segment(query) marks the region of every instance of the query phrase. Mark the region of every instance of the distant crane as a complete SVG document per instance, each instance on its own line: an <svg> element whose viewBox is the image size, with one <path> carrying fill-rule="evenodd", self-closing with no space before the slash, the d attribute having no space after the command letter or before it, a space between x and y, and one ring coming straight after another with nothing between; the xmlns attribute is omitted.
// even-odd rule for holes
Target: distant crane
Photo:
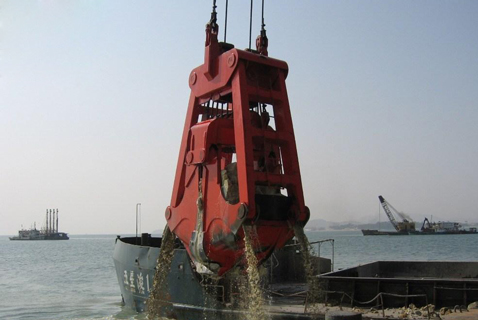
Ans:
<svg viewBox="0 0 478 320"><path fill-rule="evenodd" d="M396 231L401 232L415 231L415 222L409 217L398 211L388 202L380 195L379 198L381 204L391 223L396 230ZM402 221L397 222L397 221L391 211L390 207L395 213Z"/></svg>

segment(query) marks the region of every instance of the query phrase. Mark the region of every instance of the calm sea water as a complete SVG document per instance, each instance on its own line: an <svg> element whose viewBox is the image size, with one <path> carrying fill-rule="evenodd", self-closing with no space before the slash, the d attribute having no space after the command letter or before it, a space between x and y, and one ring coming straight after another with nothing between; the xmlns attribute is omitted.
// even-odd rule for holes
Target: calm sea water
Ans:
<svg viewBox="0 0 478 320"><path fill-rule="evenodd" d="M120 306L121 298L112 258L115 235L89 236L72 236L68 241L9 241L7 237L0 237L0 319L145 319L145 315L140 315ZM371 236L365 237L358 232L308 232L309 241L328 239L334 239L335 270L378 260L424 260L478 261L478 235L383 236L375 237ZM323 243L320 249L322 256L331 257L332 252L330 243Z"/></svg>

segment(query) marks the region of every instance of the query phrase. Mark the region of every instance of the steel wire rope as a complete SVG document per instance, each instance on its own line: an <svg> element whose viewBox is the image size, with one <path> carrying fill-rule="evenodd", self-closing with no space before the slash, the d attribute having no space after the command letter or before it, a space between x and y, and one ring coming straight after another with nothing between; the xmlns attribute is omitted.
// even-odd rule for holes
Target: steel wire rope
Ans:
<svg viewBox="0 0 478 320"><path fill-rule="evenodd" d="M216 8L217 8L216 4L216 0L213 0L213 11L211 13L211 18L209 23L210 23L212 29L216 32L217 32L217 15Z"/></svg>
<svg viewBox="0 0 478 320"><path fill-rule="evenodd" d="M249 50L251 50L251 46L252 30L252 23L253 7L253 0L251 0L250 9L250 22L249 39Z"/></svg>
<svg viewBox="0 0 478 320"><path fill-rule="evenodd" d="M228 0L226 0L225 9L225 16L224 33L224 43L226 43L227 29L228 10Z"/></svg>
<svg viewBox="0 0 478 320"><path fill-rule="evenodd" d="M263 27L265 27L264 18L264 0L262 0L262 19L261 30L262 32L265 28Z"/></svg>

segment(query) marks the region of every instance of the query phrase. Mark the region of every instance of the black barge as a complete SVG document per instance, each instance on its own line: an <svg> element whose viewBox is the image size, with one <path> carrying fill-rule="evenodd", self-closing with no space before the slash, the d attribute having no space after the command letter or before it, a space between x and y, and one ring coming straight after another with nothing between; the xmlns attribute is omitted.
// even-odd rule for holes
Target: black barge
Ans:
<svg viewBox="0 0 478 320"><path fill-rule="evenodd" d="M372 307L380 305L383 301L384 308L394 308L406 306L412 303L416 306L424 306L432 303L436 308L447 307L466 306L470 303L478 300L478 262L424 261L379 261L318 276L325 282L328 301L338 301L345 305L361 307Z"/></svg>
<svg viewBox="0 0 478 320"><path fill-rule="evenodd" d="M168 278L169 310L167 316L174 319L203 320L206 314L213 319L243 319L247 312L237 307L238 296L245 294L240 292L230 284L227 277L217 284L213 285L209 284L195 271L187 252L181 244L177 241ZM312 319L315 315L306 312L305 299L307 288L302 260L298 245L291 244L276 252L268 261L263 271L263 287L269 301L268 311L272 319ZM140 237L117 237L113 257L122 297L125 306L139 312L146 312L146 302L153 287L155 268L160 251L162 238L152 237L148 234L144 234ZM315 274L331 271L331 259L312 257ZM319 319L324 317L319 315Z"/></svg>

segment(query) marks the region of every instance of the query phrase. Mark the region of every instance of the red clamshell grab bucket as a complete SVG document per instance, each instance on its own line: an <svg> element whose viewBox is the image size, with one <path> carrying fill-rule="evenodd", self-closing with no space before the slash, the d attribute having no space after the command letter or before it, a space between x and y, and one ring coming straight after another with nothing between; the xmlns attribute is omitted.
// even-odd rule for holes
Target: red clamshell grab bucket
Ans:
<svg viewBox="0 0 478 320"><path fill-rule="evenodd" d="M304 200L297 151L285 82L288 70L287 63L253 52L234 49L232 45L217 42L217 35L209 34L205 55L205 63L192 71L189 80L191 93L178 161L171 203L166 210L166 217L169 228L182 241L198 271L221 275L238 264L244 263L244 225L252 225L254 232L253 246L258 262L263 261L277 248L281 247L294 236L293 227L297 223L304 225L310 216Z"/></svg>

